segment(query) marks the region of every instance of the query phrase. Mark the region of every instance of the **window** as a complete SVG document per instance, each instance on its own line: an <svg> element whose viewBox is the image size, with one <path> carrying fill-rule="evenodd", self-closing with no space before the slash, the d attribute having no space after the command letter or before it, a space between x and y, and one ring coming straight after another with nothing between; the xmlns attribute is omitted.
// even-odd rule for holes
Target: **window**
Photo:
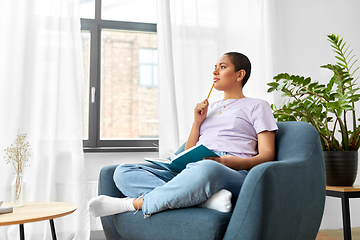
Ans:
<svg viewBox="0 0 360 240"><path fill-rule="evenodd" d="M158 81L157 74L157 49L147 49L143 48L139 50L139 85L143 87L157 87L158 84L157 79Z"/></svg>
<svg viewBox="0 0 360 240"><path fill-rule="evenodd" d="M84 151L157 151L158 137L158 95L157 62L156 8L156 0L81 0L80 5L84 61L85 91L84 108Z"/></svg>

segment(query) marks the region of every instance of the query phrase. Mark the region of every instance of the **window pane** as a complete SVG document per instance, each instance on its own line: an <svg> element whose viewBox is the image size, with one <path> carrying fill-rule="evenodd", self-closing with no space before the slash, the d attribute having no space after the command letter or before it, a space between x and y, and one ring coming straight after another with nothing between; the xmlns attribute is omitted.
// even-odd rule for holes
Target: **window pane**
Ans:
<svg viewBox="0 0 360 240"><path fill-rule="evenodd" d="M89 86L90 56L90 32L88 31L83 31L81 32L83 48L83 53L84 73L84 88L85 86L84 93L84 102L83 121L84 125L83 132L83 139L86 140L88 139L89 113Z"/></svg>
<svg viewBox="0 0 360 240"><path fill-rule="evenodd" d="M113 20L133 22L153 23L157 23L157 0L102 0L102 20Z"/></svg>
<svg viewBox="0 0 360 240"><path fill-rule="evenodd" d="M152 70L152 66L150 65L141 65L139 69L140 73L139 71L140 85L143 86L152 86L153 84L153 80L152 82L153 77Z"/></svg>
<svg viewBox="0 0 360 240"><path fill-rule="evenodd" d="M154 73L156 69L157 65L157 49L145 49L141 48L143 49L139 49L139 78L140 86L147 87L153 87L157 86L157 80L153 78L158 77Z"/></svg>
<svg viewBox="0 0 360 240"><path fill-rule="evenodd" d="M153 50L151 49L139 49L139 59L140 63L149 63L149 64L153 63Z"/></svg>
<svg viewBox="0 0 360 240"><path fill-rule="evenodd" d="M83 18L94 19L95 17L95 0L80 0L80 17Z"/></svg>
<svg viewBox="0 0 360 240"><path fill-rule="evenodd" d="M157 45L157 37L155 33L143 33L108 30L103 30L101 34L101 100L100 139L146 138L151 138L158 137L158 88L148 88L140 87L139 82L139 48L149 48L156 49Z"/></svg>

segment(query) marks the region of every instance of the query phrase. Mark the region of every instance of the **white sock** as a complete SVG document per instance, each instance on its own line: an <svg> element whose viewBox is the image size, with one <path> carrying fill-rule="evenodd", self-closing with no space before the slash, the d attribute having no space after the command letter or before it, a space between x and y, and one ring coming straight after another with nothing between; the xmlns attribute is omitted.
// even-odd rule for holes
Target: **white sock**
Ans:
<svg viewBox="0 0 360 240"><path fill-rule="evenodd" d="M220 211L223 212L230 212L232 208L231 200L232 196L232 194L230 191L223 189L213 195L208 199L206 201L199 205L200 207L207 208Z"/></svg>
<svg viewBox="0 0 360 240"><path fill-rule="evenodd" d="M111 197L104 195L100 195L88 201L88 209L91 214L96 217L101 217L130 211L134 211L136 210L133 205L133 203L134 199L126 197L127 198L119 198Z"/></svg>

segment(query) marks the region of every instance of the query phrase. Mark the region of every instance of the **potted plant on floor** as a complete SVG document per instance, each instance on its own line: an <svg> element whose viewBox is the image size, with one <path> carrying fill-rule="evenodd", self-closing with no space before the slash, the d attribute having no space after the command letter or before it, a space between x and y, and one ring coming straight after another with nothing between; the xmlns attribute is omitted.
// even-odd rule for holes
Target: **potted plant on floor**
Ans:
<svg viewBox="0 0 360 240"><path fill-rule="evenodd" d="M286 99L278 108L274 105L271 106L277 121L304 121L310 123L318 130L322 146L323 147L327 178L327 185L338 186L349 186L353 185L357 174L358 156L358 150L360 146L360 119L356 119L355 103L360 100L359 88L356 84L357 78L353 77L359 68L355 66L357 62L355 56L343 40L333 34L327 36L334 51L337 62L334 64L328 64L320 67L333 71L333 75L327 84L322 84L307 77L290 75L287 73L282 73L275 76L273 82L268 83L269 88L267 92L279 91Z"/></svg>

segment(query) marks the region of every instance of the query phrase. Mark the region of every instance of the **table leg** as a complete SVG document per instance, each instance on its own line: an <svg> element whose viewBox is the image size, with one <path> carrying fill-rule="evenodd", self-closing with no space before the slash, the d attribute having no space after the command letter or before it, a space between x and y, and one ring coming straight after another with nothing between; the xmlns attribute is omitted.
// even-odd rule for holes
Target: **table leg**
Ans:
<svg viewBox="0 0 360 240"><path fill-rule="evenodd" d="M24 231L24 225L22 224L19 225L20 236L20 240L25 240Z"/></svg>
<svg viewBox="0 0 360 240"><path fill-rule="evenodd" d="M342 199L342 206L343 222L343 226L344 240L350 240L352 239L351 232L350 212L349 205L349 198L346 196L345 195Z"/></svg>
<svg viewBox="0 0 360 240"><path fill-rule="evenodd" d="M56 234L55 227L53 219L48 220L50 221L50 225L51 229L52 237L53 240L57 240Z"/></svg>

